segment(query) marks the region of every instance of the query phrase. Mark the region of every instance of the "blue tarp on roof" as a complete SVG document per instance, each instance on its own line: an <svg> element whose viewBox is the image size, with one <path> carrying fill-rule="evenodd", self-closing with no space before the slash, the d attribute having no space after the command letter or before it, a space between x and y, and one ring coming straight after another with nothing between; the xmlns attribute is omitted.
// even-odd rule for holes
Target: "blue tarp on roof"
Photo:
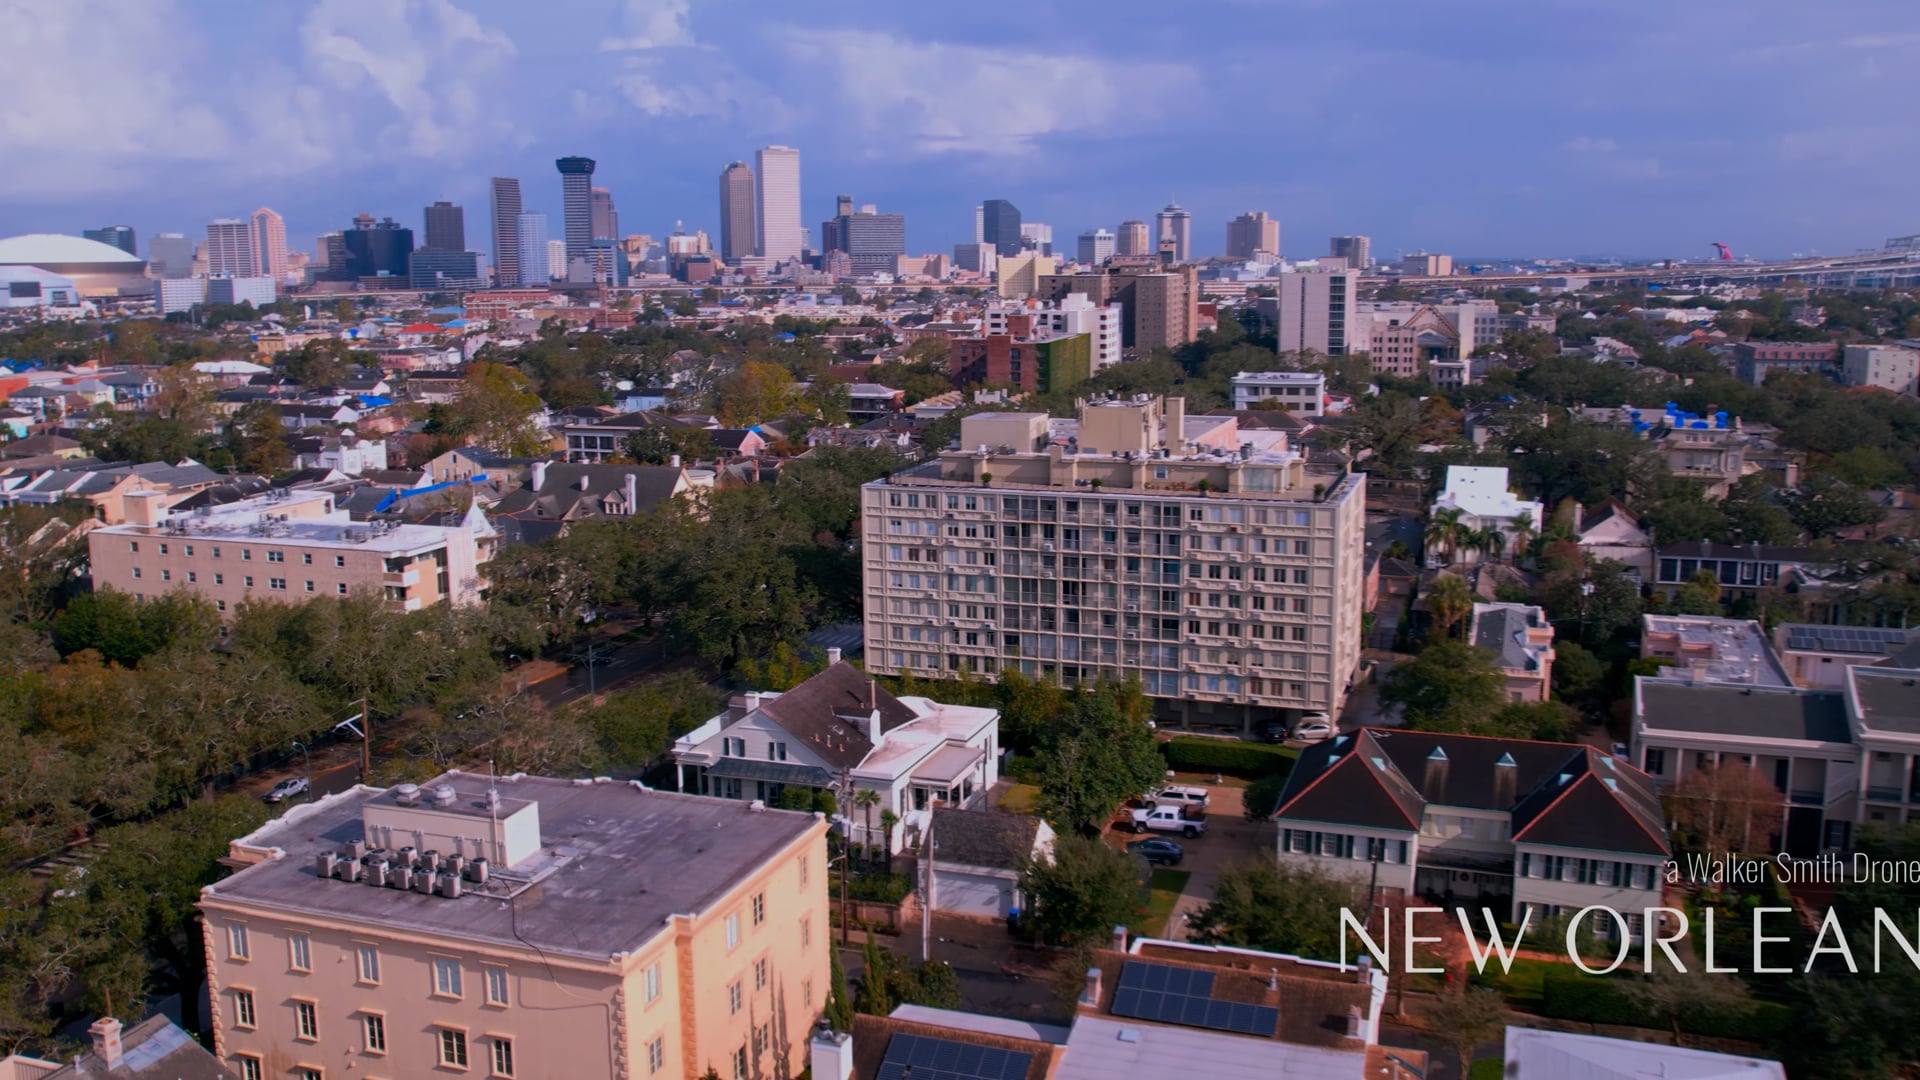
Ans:
<svg viewBox="0 0 1920 1080"><path fill-rule="evenodd" d="M431 309L429 315L443 315L464 316L464 308L459 306L444 306Z"/></svg>
<svg viewBox="0 0 1920 1080"><path fill-rule="evenodd" d="M376 395L355 395L357 401L362 408L371 408L389 406L394 403L392 398Z"/></svg>
<svg viewBox="0 0 1920 1080"><path fill-rule="evenodd" d="M463 318L458 318L449 321L443 325L447 328L463 328L469 325L469 321Z"/></svg>

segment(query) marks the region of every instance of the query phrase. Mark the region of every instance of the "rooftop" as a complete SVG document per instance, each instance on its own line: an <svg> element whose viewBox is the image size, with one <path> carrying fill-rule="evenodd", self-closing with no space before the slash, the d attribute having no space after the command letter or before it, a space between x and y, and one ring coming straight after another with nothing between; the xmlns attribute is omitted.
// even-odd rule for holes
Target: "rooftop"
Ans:
<svg viewBox="0 0 1920 1080"><path fill-rule="evenodd" d="M1786 1080L1786 1071L1777 1061L1608 1037L1508 1026L1505 1037L1505 1077L1515 1080L1560 1080L1567 1077L1579 1077L1583 1080L1642 1080L1651 1076L1676 1080Z"/></svg>
<svg viewBox="0 0 1920 1080"><path fill-rule="evenodd" d="M144 267L144 260L117 247L80 237L57 234L27 234L0 239L0 265L38 265L51 269L82 264L100 264L101 268L132 272Z"/></svg>
<svg viewBox="0 0 1920 1080"><path fill-rule="evenodd" d="M1755 688L1713 683L1691 684L1676 680L1641 677L1637 682L1636 725L1664 731L1737 736L1753 739L1845 743L1852 742L1845 703L1840 693L1783 687Z"/></svg>
<svg viewBox="0 0 1920 1080"><path fill-rule="evenodd" d="M1668 641L1679 655L1672 670L1662 678L1695 678L1715 682L1788 688L1793 683L1775 655L1763 628L1757 621L1693 615L1644 615L1643 620L1643 655L1657 655L1652 645L1665 646ZM1666 640L1649 642L1653 638Z"/></svg>
<svg viewBox="0 0 1920 1080"><path fill-rule="evenodd" d="M235 850L273 853L206 890L205 899L421 933L600 960L636 950L661 933L671 916L702 913L756 869L825 827L817 814L753 808L750 803L651 790L636 784L513 776L495 782L508 810L535 803L540 824L540 844L536 855L495 873L491 885L473 886L458 899L318 878L315 857L366 837L362 812L393 800L390 791L360 786L303 806L234 843ZM453 771L433 782L454 786L457 805L486 805L488 778Z"/></svg>
<svg viewBox="0 0 1920 1080"><path fill-rule="evenodd" d="M1538 671L1545 654L1552 646L1532 644L1528 639L1528 629L1550 628L1542 609L1532 605L1512 603L1477 604L1473 606L1471 632L1473 644L1493 654L1502 668L1511 670Z"/></svg>
<svg viewBox="0 0 1920 1080"><path fill-rule="evenodd" d="M1920 735L1920 670L1864 667L1857 666L1847 669L1847 691L1862 731Z"/></svg>
<svg viewBox="0 0 1920 1080"><path fill-rule="evenodd" d="M1920 632L1910 628L1835 626L1815 624L1784 624L1775 629L1784 639L1786 649L1798 652L1817 652L1877 658L1891 655L1904 649L1909 642L1920 638Z"/></svg>
<svg viewBox="0 0 1920 1080"><path fill-rule="evenodd" d="M216 540L225 539L300 547L338 548L401 555L437 547L447 542L447 528L391 522L355 523L346 510L334 509L333 495L322 492L307 493L276 490L260 496L218 505L201 505L188 513L170 513L157 525L121 524L95 530L100 534ZM292 516L293 511L305 507L308 516ZM324 501L325 507L314 513L313 504Z"/></svg>

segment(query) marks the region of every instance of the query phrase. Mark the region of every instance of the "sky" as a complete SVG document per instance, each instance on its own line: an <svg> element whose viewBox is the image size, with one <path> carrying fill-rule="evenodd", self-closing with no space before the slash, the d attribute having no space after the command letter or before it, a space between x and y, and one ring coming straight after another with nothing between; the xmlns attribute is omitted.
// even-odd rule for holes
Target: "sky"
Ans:
<svg viewBox="0 0 1920 1080"><path fill-rule="evenodd" d="M1376 259L1415 249L1491 257L1702 257L1720 240L1742 255L1839 254L1919 231L1920 4L1910 0L1614 0L1081 0L542 0L0 0L0 236L130 223L139 231L204 235L205 222L269 206L283 214L295 249L365 211L421 229L421 206L441 197L466 206L469 247L486 250L488 176L520 177L528 208L559 216L558 156L581 153L599 161L595 183L613 191L623 233L718 230L717 174L775 142L802 150L804 219L815 241L837 193L906 214L909 252L943 251L971 239L974 204L1007 197L1069 252L1079 231L1150 217L1171 199L1193 213L1196 253L1220 251L1228 218L1251 209L1275 215L1289 259L1322 254L1330 234L1371 234Z"/></svg>

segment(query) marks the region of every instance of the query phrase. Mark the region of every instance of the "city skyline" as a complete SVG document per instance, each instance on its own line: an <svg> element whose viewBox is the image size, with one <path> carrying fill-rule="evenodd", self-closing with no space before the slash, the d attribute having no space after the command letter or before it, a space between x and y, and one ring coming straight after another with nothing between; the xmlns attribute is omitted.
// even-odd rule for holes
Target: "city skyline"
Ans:
<svg viewBox="0 0 1920 1080"><path fill-rule="evenodd" d="M464 0L361 11L345 0L317 0L234 22L165 7L95 18L84 3L51 7L35 40L1 48L28 86L62 87L59 111L23 102L0 178L6 232L79 232L102 221L128 222L142 234L202 232L206 222L270 204L284 215L290 237L312 237L362 209L418 225L418 209L437 199L485 207L489 175L526 180L529 208L563 220L550 162L579 152L602 162L595 178L628 208L625 231L666 235L675 219L718 235L714 172L769 143L798 147L808 161L802 223L830 217L832 192L851 189L910 218L917 250L940 252L969 239L972 207L1000 195L1066 235L1145 218L1174 197L1193 214L1195 253L1222 251L1227 220L1254 207L1280 221L1290 257L1317 255L1330 235L1373 235L1377 259L1422 249L1464 254L1698 256L1716 239L1756 255L1848 251L1914 229L1900 180L1920 158L1920 140L1897 106L1920 90L1920 12L1885 1L1834 12L1713 0L1640 19L1498 1L1469 21L1431 10L1341 12L1333 5L1238 0L1202 14L1144 8L1087 25L1065 11L1020 11L1025 40L1060 43L1006 48L1003 5L979 5L941 20L880 4L799 4L775 18L743 18L739 3L631 0L557 22L501 3ZM195 75L194 58L214 51L274 57L243 73L250 94ZM1248 136L1233 105L1255 92L1273 104L1258 139ZM1436 93L1409 96L1409 81L1423 78ZM1480 123L1434 124L1438 110ZM1281 91L1265 75L1288 71Z"/></svg>

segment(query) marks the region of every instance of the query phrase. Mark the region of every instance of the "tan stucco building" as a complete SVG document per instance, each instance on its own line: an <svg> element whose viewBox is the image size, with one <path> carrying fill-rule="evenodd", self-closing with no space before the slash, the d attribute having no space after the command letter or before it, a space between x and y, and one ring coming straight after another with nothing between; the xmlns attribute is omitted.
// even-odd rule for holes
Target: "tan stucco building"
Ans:
<svg viewBox="0 0 1920 1080"><path fill-rule="evenodd" d="M829 991L826 822L817 815L647 789L637 784L451 773L423 787L357 788L296 809L229 847L242 870L202 892L215 1053L243 1080L291 1076L302 1080L459 1075L479 1077L694 1078L712 1068L728 1079L785 1080L807 1067L807 1037Z"/></svg>

